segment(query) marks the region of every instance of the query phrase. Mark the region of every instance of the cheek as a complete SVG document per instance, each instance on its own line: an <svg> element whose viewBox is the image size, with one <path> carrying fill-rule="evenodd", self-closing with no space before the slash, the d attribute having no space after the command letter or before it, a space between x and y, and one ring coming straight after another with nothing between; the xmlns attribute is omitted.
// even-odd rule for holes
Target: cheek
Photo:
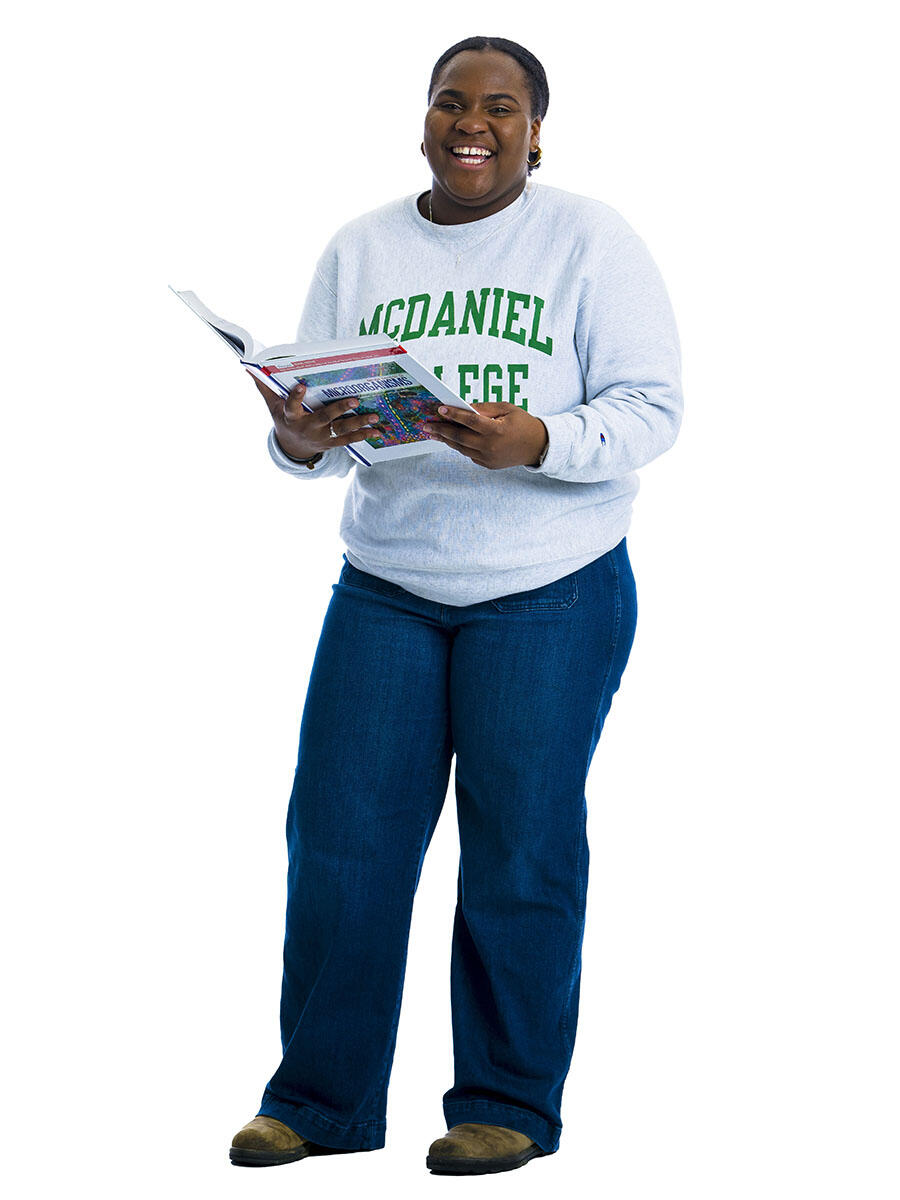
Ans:
<svg viewBox="0 0 900 1200"><path fill-rule="evenodd" d="M518 147L523 146L527 151L529 140L529 126L523 122L518 128L509 130L505 141L507 145Z"/></svg>
<svg viewBox="0 0 900 1200"><path fill-rule="evenodd" d="M430 113L426 115L424 126L424 131L426 138L438 139L440 137L441 121L439 114Z"/></svg>

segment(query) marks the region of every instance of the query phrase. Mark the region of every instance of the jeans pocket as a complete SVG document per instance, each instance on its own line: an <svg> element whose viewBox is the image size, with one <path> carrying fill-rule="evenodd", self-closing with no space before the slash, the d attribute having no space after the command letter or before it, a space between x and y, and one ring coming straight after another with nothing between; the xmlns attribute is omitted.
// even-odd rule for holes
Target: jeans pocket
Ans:
<svg viewBox="0 0 900 1200"><path fill-rule="evenodd" d="M404 593L405 589L398 585L382 578L363 571L355 567L346 558L340 576L340 582L350 586L363 588L389 597L398 596Z"/></svg>
<svg viewBox="0 0 900 1200"><path fill-rule="evenodd" d="M490 602L498 611L507 613L520 612L560 611L571 608L578 600L577 571L537 588L492 599Z"/></svg>

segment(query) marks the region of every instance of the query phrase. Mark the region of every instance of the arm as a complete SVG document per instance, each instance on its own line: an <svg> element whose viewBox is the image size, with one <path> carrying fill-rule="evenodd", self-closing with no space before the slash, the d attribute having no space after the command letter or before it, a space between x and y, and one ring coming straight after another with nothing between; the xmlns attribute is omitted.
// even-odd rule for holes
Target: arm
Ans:
<svg viewBox="0 0 900 1200"><path fill-rule="evenodd" d="M584 398L573 411L540 417L550 438L543 466L523 468L573 482L595 482L617 478L640 468L670 448L678 435L683 411L680 344L674 316L664 282L641 237L630 233L613 245L599 263L593 287L581 302L576 321L575 342L585 381Z"/></svg>
<svg viewBox="0 0 900 1200"><path fill-rule="evenodd" d="M322 275L323 263L334 259L330 244L316 266L296 335L296 341L314 341L330 339L336 337L337 296ZM305 463L296 461L287 456L279 444L273 426L268 435L268 450L273 461L281 470L300 479L320 478L328 476L339 477L347 475L357 461L341 445L326 451L317 459L313 459L311 467Z"/></svg>

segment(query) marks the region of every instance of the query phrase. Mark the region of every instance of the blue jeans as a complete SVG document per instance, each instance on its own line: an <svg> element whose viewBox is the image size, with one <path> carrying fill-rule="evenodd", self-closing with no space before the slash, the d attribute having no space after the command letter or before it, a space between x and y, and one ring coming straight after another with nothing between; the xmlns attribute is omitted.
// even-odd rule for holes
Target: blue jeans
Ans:
<svg viewBox="0 0 900 1200"><path fill-rule="evenodd" d="M615 548L571 574L535 589L467 606L433 603L344 562L324 619L301 721L298 759L287 819L289 860L281 1017L283 1059L266 1087L258 1113L272 1116L315 1143L342 1149L377 1149L385 1145L387 1087L395 1048L413 902L426 852L446 796L453 753L460 856L451 956L451 984L454 1084L442 1097L447 1126L470 1122L503 1125L525 1134L549 1154L559 1148L561 1096L575 1041L588 870L585 785L591 759L630 652L638 613L634 581L624 538Z"/></svg>

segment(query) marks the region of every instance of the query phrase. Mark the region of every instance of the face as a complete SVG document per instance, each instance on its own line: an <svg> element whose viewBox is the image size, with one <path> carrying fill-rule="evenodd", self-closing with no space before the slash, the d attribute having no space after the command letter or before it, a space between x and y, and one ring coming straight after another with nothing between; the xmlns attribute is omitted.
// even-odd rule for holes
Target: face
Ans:
<svg viewBox="0 0 900 1200"><path fill-rule="evenodd" d="M434 177L432 195L434 218L445 223L457 223L486 217L508 205L521 192L527 179L527 154L537 149L541 120L530 118L530 100L525 73L519 63L508 54L492 51L463 51L447 62L435 83L425 120L424 137L425 154ZM455 146L491 152L469 161L452 152Z"/></svg>

